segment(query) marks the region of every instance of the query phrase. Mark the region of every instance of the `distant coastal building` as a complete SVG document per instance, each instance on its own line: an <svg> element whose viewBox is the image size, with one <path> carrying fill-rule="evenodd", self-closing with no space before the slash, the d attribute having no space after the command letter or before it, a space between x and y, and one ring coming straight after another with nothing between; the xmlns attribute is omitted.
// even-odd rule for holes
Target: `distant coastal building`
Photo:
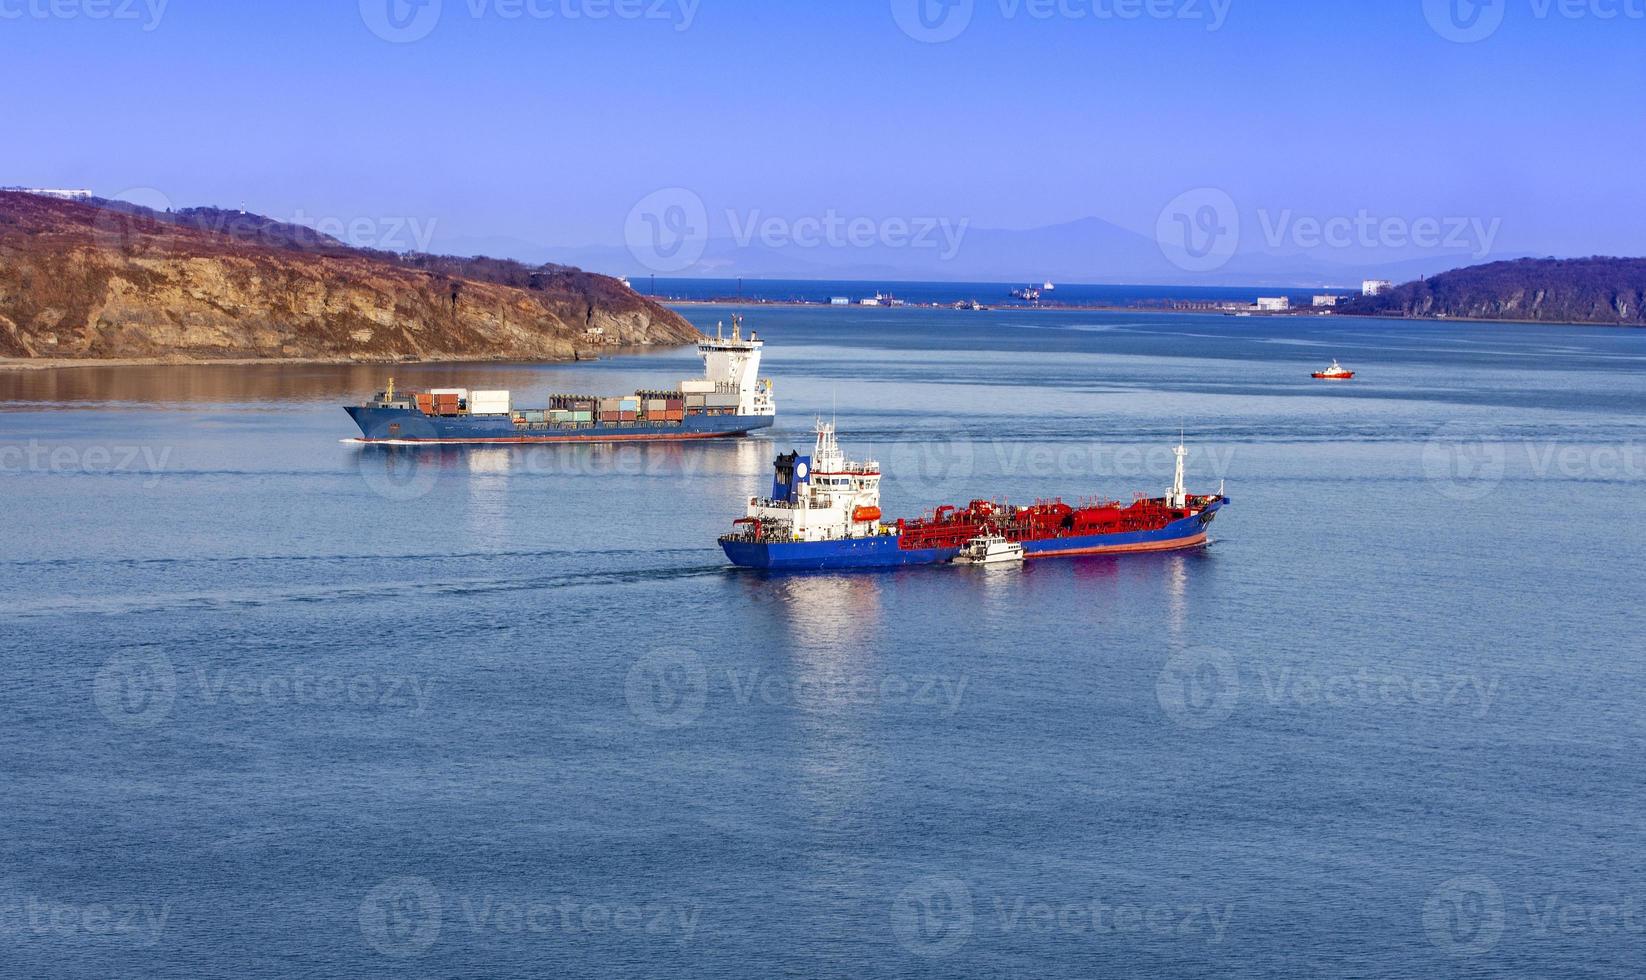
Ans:
<svg viewBox="0 0 1646 980"><path fill-rule="evenodd" d="M1340 297L1336 295L1317 295L1313 297L1313 307L1317 308L1328 307L1334 307L1338 304Z"/></svg>
<svg viewBox="0 0 1646 980"><path fill-rule="evenodd" d="M81 189L50 189L15 187L5 187L4 190L31 194L41 196L67 200L86 200L94 196L92 191Z"/></svg>
<svg viewBox="0 0 1646 980"><path fill-rule="evenodd" d="M1265 297L1257 299L1257 309L1261 312L1282 312L1290 309L1290 299L1286 297Z"/></svg>
<svg viewBox="0 0 1646 980"><path fill-rule="evenodd" d="M865 298L858 301L858 305L866 307L877 307L881 305L881 300L878 298Z"/></svg>
<svg viewBox="0 0 1646 980"><path fill-rule="evenodd" d="M830 305L837 306L847 306L851 305L851 301L849 297L832 297L830 300Z"/></svg>
<svg viewBox="0 0 1646 980"><path fill-rule="evenodd" d="M1393 281L1378 279L1368 279L1363 282L1363 296L1372 297L1381 295L1393 289L1394 285Z"/></svg>

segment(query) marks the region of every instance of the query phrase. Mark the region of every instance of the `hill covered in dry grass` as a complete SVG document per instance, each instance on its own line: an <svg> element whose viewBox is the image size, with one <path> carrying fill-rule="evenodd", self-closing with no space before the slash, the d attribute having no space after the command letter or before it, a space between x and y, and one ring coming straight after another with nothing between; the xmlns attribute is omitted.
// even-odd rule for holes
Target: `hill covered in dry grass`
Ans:
<svg viewBox="0 0 1646 980"><path fill-rule="evenodd" d="M113 202L77 202L0 191L0 357L24 358L201 360L259 358L366 360L567 359L600 343L628 346L677 345L701 339L689 322L611 278L560 266L531 267L504 260L399 254L355 249L310 229L239 212L204 209L160 213Z"/></svg>

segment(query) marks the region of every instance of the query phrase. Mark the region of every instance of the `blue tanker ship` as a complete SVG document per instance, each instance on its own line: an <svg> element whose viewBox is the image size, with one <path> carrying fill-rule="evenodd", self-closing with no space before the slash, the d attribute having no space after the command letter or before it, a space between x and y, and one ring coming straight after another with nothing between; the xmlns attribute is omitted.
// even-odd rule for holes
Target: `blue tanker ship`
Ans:
<svg viewBox="0 0 1646 980"><path fill-rule="evenodd" d="M1175 481L1164 497L1138 499L1126 507L1114 502L1070 506L1056 499L1021 508L979 499L964 507L944 507L924 518L886 523L879 506L881 472L877 463L848 461L840 450L832 424L819 422L813 455L786 454L779 457L771 496L752 498L735 532L719 539L727 558L737 566L776 570L844 570L939 564L957 561L1029 560L1045 558L1171 551L1203 546L1209 542L1209 527L1229 501L1225 495L1190 495L1183 486L1187 447L1177 446Z"/></svg>

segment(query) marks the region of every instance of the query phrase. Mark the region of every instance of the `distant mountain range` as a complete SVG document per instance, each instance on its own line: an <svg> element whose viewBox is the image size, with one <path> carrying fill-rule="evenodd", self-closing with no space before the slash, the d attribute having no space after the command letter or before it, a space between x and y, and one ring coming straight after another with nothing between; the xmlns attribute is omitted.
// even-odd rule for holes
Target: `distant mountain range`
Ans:
<svg viewBox="0 0 1646 980"><path fill-rule="evenodd" d="M1377 297L1358 297L1339 310L1344 313L1357 314L1634 325L1646 327L1646 259L1597 257L1582 259L1534 259L1499 262L1452 271L1421 281L1407 283Z"/></svg>
<svg viewBox="0 0 1646 980"><path fill-rule="evenodd" d="M1005 281L1110 284L1358 288L1364 279L1411 280L1489 259L1519 258L1518 254L1481 255L1479 249L1463 246L1426 251L1358 247L1283 251L1268 249L1266 228L1245 228L1239 247L1217 268L1203 272L1172 263L1155 239L1095 217L1026 230L990 229L951 224L925 234L922 245L768 244L753 236L724 231L700 243L702 256L685 269L666 270L670 276L709 278L762 278L884 281ZM644 276L654 271L625 246L550 246L518 238L437 237L441 250L454 253L491 255L531 262L557 262L611 275Z"/></svg>

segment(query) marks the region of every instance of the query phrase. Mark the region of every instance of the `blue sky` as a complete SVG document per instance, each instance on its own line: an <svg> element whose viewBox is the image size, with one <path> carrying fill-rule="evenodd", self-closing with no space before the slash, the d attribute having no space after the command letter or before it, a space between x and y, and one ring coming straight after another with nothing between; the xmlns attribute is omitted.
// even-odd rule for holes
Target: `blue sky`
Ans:
<svg viewBox="0 0 1646 980"><path fill-rule="evenodd" d="M278 3L130 0L0 0L0 76L10 97L0 183L89 187L106 194L151 187L176 204L240 204L275 216L437 222L444 238L513 238L547 244L620 244L634 203L660 188L689 187L715 215L731 208L777 215L952 216L982 228L1026 228L1094 215L1151 235L1163 205L1192 188L1225 190L1245 213L1502 219L1499 247L1548 254L1645 253L1646 0L1502 0L1472 12L1470 0L981 0L925 20L953 40L917 39L904 30L915 0L427 0L434 7L386 9L407 0L284 0ZM1472 29L1471 13L1502 23L1486 38L1463 43L1445 35ZM1436 21L1448 3L1463 4L1460 18Z"/></svg>

